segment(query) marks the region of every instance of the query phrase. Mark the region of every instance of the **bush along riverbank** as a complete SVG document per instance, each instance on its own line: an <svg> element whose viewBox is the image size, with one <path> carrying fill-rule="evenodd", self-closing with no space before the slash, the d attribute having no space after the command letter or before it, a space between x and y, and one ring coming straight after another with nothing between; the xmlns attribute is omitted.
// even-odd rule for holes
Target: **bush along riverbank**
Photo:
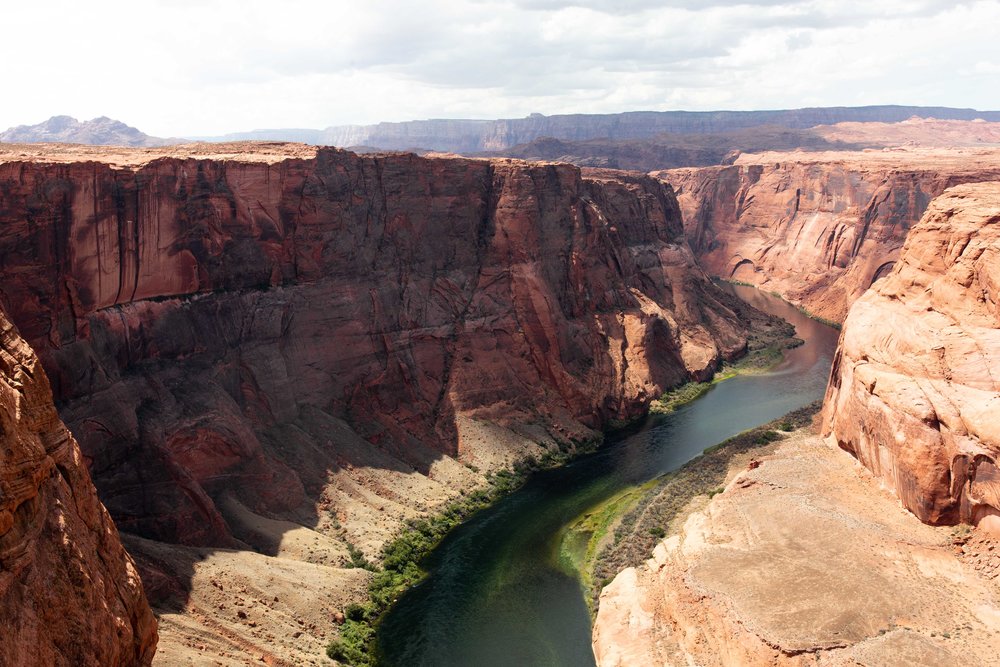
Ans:
<svg viewBox="0 0 1000 667"><path fill-rule="evenodd" d="M368 601L361 603L352 603L346 607L338 638L327 646L327 656L341 663L355 667L367 667L380 664L376 640L376 627L382 616L403 592L420 581L426 573L421 566L422 561L450 531L480 511L521 487L533 472L566 464L577 456L596 450L603 439L599 438L576 443L562 451L549 450L540 458L528 457L516 463L512 469L501 469L487 476L487 486L477 489L450 503L438 513L427 518L408 522L401 534L383 547L381 564L363 562L358 565L374 572L368 587Z"/></svg>
<svg viewBox="0 0 1000 667"><path fill-rule="evenodd" d="M596 613L597 602L601 591L620 571L640 564L649 558L655 545L672 532L671 528L691 501L699 496L711 497L722 491L730 467L745 458L750 466L754 458L771 452L788 433L810 425L822 404L817 401L773 421L735 436L709 449L677 470L622 494L608 502L613 505L610 512L605 512L601 544L592 549L593 555L583 566L582 574L592 612ZM589 515L602 515L602 508L598 508ZM627 495L631 501L623 504L621 497ZM593 525L583 529L592 530Z"/></svg>
<svg viewBox="0 0 1000 667"><path fill-rule="evenodd" d="M743 308L737 308L739 316L748 324L749 335L745 354L735 360L723 361L710 380L699 382L689 382L666 392L658 399L651 402L649 412L655 414L667 414L707 393L713 385L739 375L766 373L783 359L784 351L802 345L804 341L796 337L794 326L780 318L755 311L741 301Z"/></svg>

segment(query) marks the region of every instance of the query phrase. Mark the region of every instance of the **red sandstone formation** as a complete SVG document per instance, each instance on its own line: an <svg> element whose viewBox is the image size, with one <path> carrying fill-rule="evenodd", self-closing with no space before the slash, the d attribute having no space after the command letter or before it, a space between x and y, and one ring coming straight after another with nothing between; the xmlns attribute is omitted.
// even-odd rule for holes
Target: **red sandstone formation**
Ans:
<svg viewBox="0 0 1000 667"><path fill-rule="evenodd" d="M157 639L156 626L134 564L121 545L116 527L98 500L79 447L56 413L46 375L34 353L0 310L0 629L0 665L131 666L151 663Z"/></svg>
<svg viewBox="0 0 1000 667"><path fill-rule="evenodd" d="M464 457L459 423L472 420L570 443L611 420L634 417L665 387L710 373L719 359L739 353L745 335L723 296L696 266L687 245L673 193L652 178L615 172L584 172L567 165L383 155L361 157L342 151L282 145L245 145L87 153L97 161L81 162L75 148L12 147L0 162L0 299L48 368L64 417L80 441L103 499L122 529L161 540L204 545L240 545L215 501L226 490L259 513L293 511L325 484L329 464L350 468L359 442L380 449L386 466L429 474L442 456ZM408 502L381 488L381 497Z"/></svg>
<svg viewBox="0 0 1000 667"><path fill-rule="evenodd" d="M919 220L931 199L952 185L1000 178L1000 151L993 149L937 150L870 151L847 153L765 153L741 156L735 165L657 172L676 189L691 247L708 273L753 284L780 294L817 315L840 322L846 315L849 305L894 265L909 229Z"/></svg>
<svg viewBox="0 0 1000 667"><path fill-rule="evenodd" d="M919 224L912 229L894 270L854 304L844 325L844 334L835 360L824 408L824 431L893 488L905 506L925 522L938 524L965 521L1000 530L1000 402L1000 183L983 183L952 188L933 202Z"/></svg>

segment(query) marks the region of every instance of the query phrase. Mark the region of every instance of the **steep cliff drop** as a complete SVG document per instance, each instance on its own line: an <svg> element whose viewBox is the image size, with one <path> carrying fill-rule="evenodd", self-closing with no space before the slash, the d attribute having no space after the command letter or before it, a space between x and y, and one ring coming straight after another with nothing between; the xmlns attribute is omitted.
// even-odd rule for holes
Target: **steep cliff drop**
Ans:
<svg viewBox="0 0 1000 667"><path fill-rule="evenodd" d="M910 232L892 271L854 303L846 320L824 403L822 436L807 429L783 441L775 452L741 469L731 469L725 491L702 504L658 546L647 563L624 571L603 591L594 633L594 650L602 667L636 664L735 664L990 665L1000 649L1000 560L995 555L1000 513L996 459L1000 450L1000 387L995 370L1000 362L1000 182L960 185L933 200L922 220ZM927 524L953 524L961 519L985 530ZM845 457L833 443L853 453L865 468Z"/></svg>
<svg viewBox="0 0 1000 667"><path fill-rule="evenodd" d="M974 523L1000 535L1000 471L996 462L1000 452L1000 228L1000 183L983 183L952 188L932 203L922 221L912 229L893 272L855 303L848 316L825 401L823 429L837 444L849 451L893 489L906 507L924 521L935 524Z"/></svg>
<svg viewBox="0 0 1000 667"><path fill-rule="evenodd" d="M0 309L0 629L0 665L118 666L149 665L157 642L156 624L143 593L143 588L133 562L122 547L117 530L98 499L78 445L57 415L45 373L33 352Z"/></svg>
<svg viewBox="0 0 1000 667"><path fill-rule="evenodd" d="M853 301L892 268L910 228L917 223L931 200L952 185L1000 179L1000 150L993 148L901 148L878 151L836 152L771 152L741 155L733 165L654 172L676 189L691 247L708 273L775 291L811 313L841 323Z"/></svg>
<svg viewBox="0 0 1000 667"><path fill-rule="evenodd" d="M286 144L238 144L136 150L57 146L6 147L1 167L0 298L48 369L62 415L79 440L102 498L127 539L161 614L161 657L183 661L195 651L228 665L260 656L277 663L317 659L346 600L362 596L369 573L346 568L362 555L372 560L405 520L422 516L485 481L487 474L518 459L591 441L610 421L634 418L667 386L708 376L719 361L745 349L746 327L692 259L673 192L651 177L505 160L427 159L405 154L365 155Z"/></svg>

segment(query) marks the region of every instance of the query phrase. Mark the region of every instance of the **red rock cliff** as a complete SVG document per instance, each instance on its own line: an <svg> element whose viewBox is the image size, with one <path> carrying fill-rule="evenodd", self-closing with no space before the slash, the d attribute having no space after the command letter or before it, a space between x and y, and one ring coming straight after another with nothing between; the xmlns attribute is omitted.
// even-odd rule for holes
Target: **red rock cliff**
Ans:
<svg viewBox="0 0 1000 667"><path fill-rule="evenodd" d="M134 564L124 550L109 515L98 500L79 447L56 413L45 372L32 351L0 310L0 628L0 665L128 666L150 664L156 644L156 626Z"/></svg>
<svg viewBox="0 0 1000 667"><path fill-rule="evenodd" d="M670 170L656 173L676 189L691 246L707 273L750 283L778 292L818 316L842 322L851 303L892 268L910 228L920 219L930 200L952 185L1000 178L1000 153L994 150L925 149L840 153L765 153L741 156L734 166Z"/></svg>
<svg viewBox="0 0 1000 667"><path fill-rule="evenodd" d="M233 544L232 535L214 500L219 491L235 491L252 509L278 511L298 507L325 475L315 464L317 452L336 452L338 465L350 465L350 444L336 433L344 426L392 457L387 464L428 474L434 461L445 455L463 458L460 422L471 419L567 442L611 420L633 417L665 387L709 372L720 357L735 355L745 345L743 326L692 259L673 193L652 178L553 165L392 155L362 157L336 150L277 156L260 153L235 159L150 151L79 163L72 155L0 163L0 298L48 367L64 416L80 441L104 500L120 527L149 537L195 544Z"/></svg>
<svg viewBox="0 0 1000 667"><path fill-rule="evenodd" d="M1000 372L1000 182L954 187L933 201L921 222L913 228L891 273L854 304L846 321L824 406L823 430L884 480L898 495L906 507L927 523L982 522L993 531L1000 531Z"/></svg>

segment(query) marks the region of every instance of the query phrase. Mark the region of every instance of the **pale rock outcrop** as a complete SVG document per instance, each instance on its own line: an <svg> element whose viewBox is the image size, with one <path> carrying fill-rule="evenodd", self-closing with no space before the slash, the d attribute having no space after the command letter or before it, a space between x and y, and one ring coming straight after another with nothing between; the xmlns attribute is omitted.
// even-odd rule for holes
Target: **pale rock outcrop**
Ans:
<svg viewBox="0 0 1000 667"><path fill-rule="evenodd" d="M646 564L622 571L603 591L593 633L593 646L599 667L631 667L637 665L722 667L752 665L783 667L818 665L887 667L991 665L1000 647L1000 596L995 582L996 570L982 570L982 554L966 555L950 529L925 525L903 509L873 476L815 434L798 433L751 469L733 471L725 492L714 497L704 510L691 514L677 533L659 544ZM994 546L985 545L982 550L988 557Z"/></svg>
<svg viewBox="0 0 1000 667"><path fill-rule="evenodd" d="M963 521L982 525L1000 533L1000 332L1000 182L957 186L933 201L922 221L911 230L894 270L854 304L848 316L834 364L824 406L823 432L877 474L921 520L936 524Z"/></svg>

